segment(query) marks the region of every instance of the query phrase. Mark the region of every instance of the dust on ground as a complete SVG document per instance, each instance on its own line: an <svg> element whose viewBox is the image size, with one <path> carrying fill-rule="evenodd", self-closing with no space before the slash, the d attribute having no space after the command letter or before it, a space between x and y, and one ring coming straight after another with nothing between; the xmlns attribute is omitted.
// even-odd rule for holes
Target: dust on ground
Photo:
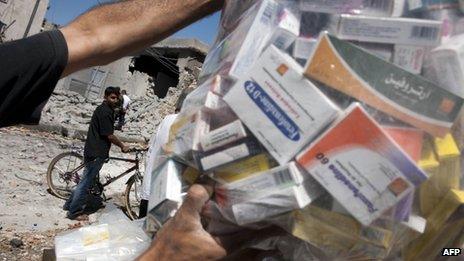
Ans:
<svg viewBox="0 0 464 261"><path fill-rule="evenodd" d="M5 128L0 130L0 189L0 260L41 260L43 249L53 247L53 242L55 235L61 232L87 224L73 221L66 218L66 213L62 208L64 201L52 195L47 191L46 172L50 161L57 155L63 152L69 151L71 147L83 147L83 142L47 133L37 132L21 128ZM126 181L130 176L129 174L108 187L105 193L110 199L107 203L111 202L122 207L122 200ZM101 178L109 174L120 174L132 165L122 162L111 162L104 165L101 174ZM113 146L111 155L131 159L133 155L122 154ZM97 213L90 216L90 222L95 221Z"/></svg>

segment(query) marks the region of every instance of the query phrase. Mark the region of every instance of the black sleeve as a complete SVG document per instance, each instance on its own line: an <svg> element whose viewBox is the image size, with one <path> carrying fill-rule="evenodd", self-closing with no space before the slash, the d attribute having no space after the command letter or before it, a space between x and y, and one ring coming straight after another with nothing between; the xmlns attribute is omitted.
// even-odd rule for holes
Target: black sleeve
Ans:
<svg viewBox="0 0 464 261"><path fill-rule="evenodd" d="M99 134L102 136L108 136L113 134L114 132L114 118L113 113L106 112L108 113L103 113L99 115L98 119L99 123Z"/></svg>
<svg viewBox="0 0 464 261"><path fill-rule="evenodd" d="M0 45L0 127L10 126L16 124L37 124L40 119L42 109L51 95L67 63L68 55L67 45L64 36L59 30L55 30L38 34L27 38L5 43Z"/></svg>

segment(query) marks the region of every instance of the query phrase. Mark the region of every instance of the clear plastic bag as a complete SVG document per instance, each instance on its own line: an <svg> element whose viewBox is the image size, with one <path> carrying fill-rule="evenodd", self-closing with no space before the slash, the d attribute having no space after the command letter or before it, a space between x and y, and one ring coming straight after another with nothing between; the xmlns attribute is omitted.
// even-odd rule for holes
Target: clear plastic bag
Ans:
<svg viewBox="0 0 464 261"><path fill-rule="evenodd" d="M55 237L55 253L58 260L124 260L132 260L138 256L149 247L151 241L140 226L137 223L129 221L120 210L116 209L103 215L98 224L84 227L63 233Z"/></svg>
<svg viewBox="0 0 464 261"><path fill-rule="evenodd" d="M285 8L293 5L285 1L265 0L262 1L257 1L242 13L239 19L228 21L229 18L234 17L237 10L244 10L247 5L242 6L237 3L227 4L228 10L234 13L230 15L226 13L223 15L221 24L224 31L220 33L216 43L209 53L205 60L200 78L200 83L205 80L218 74L237 79L248 70L253 63L259 56L261 52L268 44L273 35L282 25L285 30L287 23L282 23L283 19L291 17L285 14L291 12ZM236 9L239 5L240 9Z"/></svg>
<svg viewBox="0 0 464 261"><path fill-rule="evenodd" d="M440 255L440 248L461 246L464 242L464 216L460 210L464 204L462 168L463 124L462 116L464 76L464 47L461 42L464 15L458 8L457 1L406 1L396 0L354 1L308 0L282 1L277 0L245 1L227 1L221 18L218 37L206 59L201 76L202 85L188 96L184 104L178 126L172 129L171 151L173 155L216 182L215 194L208 210L209 231L216 235L238 232L245 228L257 230L274 224L286 230L287 235L261 241L257 238L249 247L265 251L264 260L318 260L337 259L350 260L369 259L414 260Z"/></svg>

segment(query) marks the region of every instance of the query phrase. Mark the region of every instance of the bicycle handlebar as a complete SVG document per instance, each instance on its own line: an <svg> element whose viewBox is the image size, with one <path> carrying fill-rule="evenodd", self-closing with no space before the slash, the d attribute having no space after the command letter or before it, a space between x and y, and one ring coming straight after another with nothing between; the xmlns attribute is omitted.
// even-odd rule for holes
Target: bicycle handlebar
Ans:
<svg viewBox="0 0 464 261"><path fill-rule="evenodd" d="M148 148L142 148L144 149L136 148L130 148L128 151L128 153L137 152L144 152L148 151Z"/></svg>

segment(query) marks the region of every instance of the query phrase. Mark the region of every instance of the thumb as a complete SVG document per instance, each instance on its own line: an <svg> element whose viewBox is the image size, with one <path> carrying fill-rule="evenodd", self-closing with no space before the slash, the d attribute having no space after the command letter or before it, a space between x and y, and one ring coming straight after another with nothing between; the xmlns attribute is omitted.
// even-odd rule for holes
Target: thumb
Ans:
<svg viewBox="0 0 464 261"><path fill-rule="evenodd" d="M180 209L181 212L184 212L184 214L190 213L196 217L200 218L200 214L202 210L206 203L210 198L211 193L208 191L212 191L212 189L207 186L195 184L196 185L191 186L187 193L187 195Z"/></svg>

